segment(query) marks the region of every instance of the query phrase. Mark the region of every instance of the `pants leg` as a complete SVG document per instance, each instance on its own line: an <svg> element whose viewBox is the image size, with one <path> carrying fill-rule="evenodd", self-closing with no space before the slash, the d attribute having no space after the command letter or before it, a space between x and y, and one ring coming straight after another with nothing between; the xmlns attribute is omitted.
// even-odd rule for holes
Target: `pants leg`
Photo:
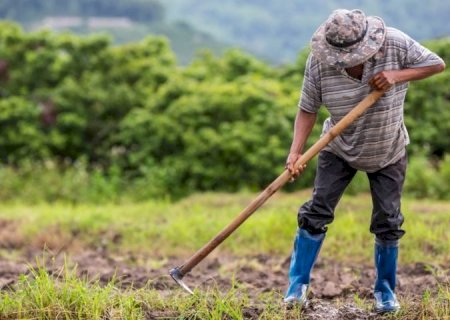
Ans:
<svg viewBox="0 0 450 320"><path fill-rule="evenodd" d="M334 210L345 189L351 181L357 170L351 167L342 159L332 153L325 151L321 151L319 155L312 199L301 206L298 213L298 223L299 227L305 229L312 234L326 233L327 229L326 225L330 223L334 220Z"/></svg>
<svg viewBox="0 0 450 320"><path fill-rule="evenodd" d="M373 207L370 231L376 235L377 242L381 244L391 245L396 243L404 235L405 231L400 228L403 223L404 218L401 212L401 199L407 164L407 153L399 161L376 172L367 174L369 179L373 203Z"/></svg>

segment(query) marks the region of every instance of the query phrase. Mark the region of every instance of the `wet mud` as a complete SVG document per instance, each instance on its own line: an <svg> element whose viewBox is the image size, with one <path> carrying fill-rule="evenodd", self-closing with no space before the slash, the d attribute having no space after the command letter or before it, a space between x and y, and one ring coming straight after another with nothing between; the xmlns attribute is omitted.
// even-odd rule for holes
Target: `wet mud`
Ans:
<svg viewBox="0 0 450 320"><path fill-rule="evenodd" d="M30 274L30 267L45 266L49 273L58 278L61 274L61 268L68 262L70 267L74 266L78 276L94 281L104 285L114 280L117 287L125 289L146 288L157 290L164 298L183 291L168 275L168 270L185 262L181 257L163 257L113 252L109 250L107 244L119 240L115 234L105 235L104 245L87 247L76 240L76 234L65 234L56 226L52 229L44 231L30 242L18 232L19 222L0 219L0 290L13 290L21 274ZM236 292L244 291L250 298L250 306L243 310L244 319L258 319L264 311L265 305L261 298L266 293L273 293L281 301L288 284L288 271L290 258L270 255L238 256L220 256L216 251L184 277L185 283L193 289L207 291L215 288L226 294L233 286L239 286ZM320 256L312 273L310 298L310 302L302 313L302 319L379 319L379 316L367 309L363 309L357 301L373 301L372 290L375 277L374 265L342 263ZM437 290L438 285L450 287L450 265L427 265L420 263L406 265L400 263L396 290L399 300L420 301L426 291L432 293ZM145 310L148 319L172 319L180 317L172 310Z"/></svg>
<svg viewBox="0 0 450 320"><path fill-rule="evenodd" d="M273 292L278 294L281 302L282 296L287 287L288 258L265 255L258 255L247 257L209 257L183 278L192 289L205 290L216 288L225 293L235 284L239 282L239 288L249 295L255 307L244 309L245 319L257 319L263 311L264 306L260 299L262 293ZM62 254L47 260L46 267L51 273L57 274L66 259L76 266L77 274L93 280L97 280L103 285L115 279L117 286L125 289L146 287L157 290L164 296L168 296L181 289L168 275L168 270L185 262L177 257L166 258L137 256L131 254L113 255L103 250L99 251L89 250L66 256ZM355 297L371 301L375 272L373 266L345 264L319 258L312 275L310 301L303 313L305 319L377 319L376 315L369 310L363 310L355 304ZM429 266L417 263L417 264L399 266L397 294L402 298L420 299L426 291L436 290L438 283L445 283L450 277L450 266ZM26 256L15 260L0 258L0 290L12 290L20 275L28 273L33 254L29 251ZM165 319L177 317L172 311L155 311L147 310L147 319ZM45 258L42 253L37 257Z"/></svg>

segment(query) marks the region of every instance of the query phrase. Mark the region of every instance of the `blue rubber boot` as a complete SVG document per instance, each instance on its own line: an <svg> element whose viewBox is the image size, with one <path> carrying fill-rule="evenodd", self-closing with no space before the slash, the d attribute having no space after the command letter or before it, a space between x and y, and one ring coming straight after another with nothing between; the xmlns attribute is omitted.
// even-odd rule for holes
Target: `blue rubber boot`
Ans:
<svg viewBox="0 0 450 320"><path fill-rule="evenodd" d="M399 310L400 306L395 294L397 262L398 254L398 244L388 245L379 243L375 243L375 263L377 274L374 291L375 303L375 311L379 313L395 312Z"/></svg>
<svg viewBox="0 0 450 320"><path fill-rule="evenodd" d="M306 229L298 229L294 244L294 249L291 257L291 261L289 273L289 278L290 284L284 299L284 303L298 303L303 306L307 301L307 296L310 280L310 274L319 252L326 234L312 234L305 230Z"/></svg>

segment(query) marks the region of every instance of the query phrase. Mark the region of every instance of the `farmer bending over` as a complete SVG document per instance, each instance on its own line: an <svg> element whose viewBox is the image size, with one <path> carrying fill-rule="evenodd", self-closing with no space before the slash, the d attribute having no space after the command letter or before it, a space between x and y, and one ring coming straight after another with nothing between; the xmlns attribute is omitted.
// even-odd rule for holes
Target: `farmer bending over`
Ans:
<svg viewBox="0 0 450 320"><path fill-rule="evenodd" d="M358 170L366 172L370 183L373 206L370 230L375 236L375 264L377 275L374 288L375 308L376 312L389 312L399 310L399 305L395 293L398 247L399 239L406 233L401 228L404 219L400 207L401 197L407 163L406 146L409 140L403 117L403 106L409 81L423 79L444 70L445 65L442 59L399 30L385 26L382 18L366 15L360 10L349 11L341 9L333 12L314 34L311 41L312 53L308 56L299 108L295 122L294 136L285 167L296 177L304 168L296 170L293 165L299 158L314 124L320 106L324 105L330 114L323 127L323 134L330 129L373 89L388 91L373 106L324 148L319 155L312 199L301 206L298 213L298 226L289 273L290 284L284 302L302 304L306 303L311 271L319 252L327 230L327 225L333 221L335 208L344 191Z"/></svg>

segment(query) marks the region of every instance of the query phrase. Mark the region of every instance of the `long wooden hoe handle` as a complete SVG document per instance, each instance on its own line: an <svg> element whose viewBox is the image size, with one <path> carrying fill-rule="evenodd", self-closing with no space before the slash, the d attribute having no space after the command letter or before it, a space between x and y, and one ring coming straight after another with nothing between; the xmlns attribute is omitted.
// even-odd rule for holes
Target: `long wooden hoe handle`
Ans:
<svg viewBox="0 0 450 320"><path fill-rule="evenodd" d="M174 280L183 286L185 286L181 281L182 277L188 273L239 227L243 222L247 219L271 197L275 193L285 184L291 179L292 175L288 170L286 170L277 178L250 203L234 220L212 239L187 260L184 264L176 268L172 269L170 273ZM305 164L317 154L331 141L350 125L383 95L384 91L375 90L366 97L323 136L301 156L295 164L295 167L298 168ZM190 291L186 286L186 290Z"/></svg>

